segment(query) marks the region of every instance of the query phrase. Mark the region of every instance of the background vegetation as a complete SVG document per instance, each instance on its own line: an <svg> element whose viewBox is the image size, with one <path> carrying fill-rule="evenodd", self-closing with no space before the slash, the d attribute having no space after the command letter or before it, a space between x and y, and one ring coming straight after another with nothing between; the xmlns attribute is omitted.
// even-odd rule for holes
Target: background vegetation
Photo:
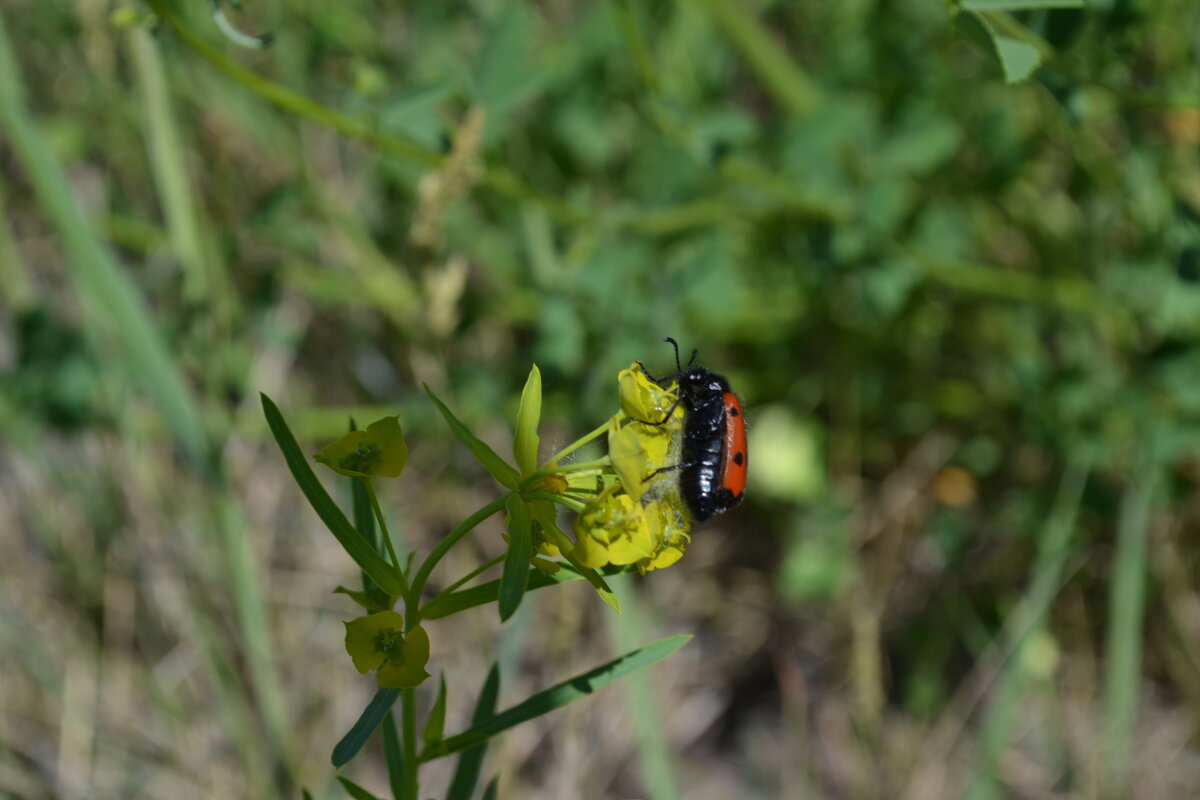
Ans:
<svg viewBox="0 0 1200 800"><path fill-rule="evenodd" d="M997 0L924 0L437 3L258 1L223 11L232 30L274 33L272 47L253 51L225 38L201 1L7 0L0 14L0 382L0 794L22 797L165 797L337 795L327 755L373 692L340 649L351 601L328 592L355 572L292 485L258 410L258 391L272 395L313 452L348 423L400 411L412 450L408 472L385 497L404 542L424 550L493 489L421 396L425 381L500 447L531 360L545 375L547 446L569 442L613 413L616 370L637 358L665 370L668 334L694 347L744 395L751 426L751 488L744 506L699 531L682 563L620 587L627 614L618 619L581 585L532 595L502 632L490 613L431 628L434 671L452 675L447 729L462 727L496 648L507 671L501 706L659 634L697 631L697 640L646 675L504 736L488 763L508 797L998 797L1191 796L1200 782L1200 595L1197 570L1200 393L1200 6L1186 1L1090 0L1085 8L1008 11ZM378 758L349 768L358 782L385 792ZM503 548L494 523L474 536L483 558Z"/></svg>

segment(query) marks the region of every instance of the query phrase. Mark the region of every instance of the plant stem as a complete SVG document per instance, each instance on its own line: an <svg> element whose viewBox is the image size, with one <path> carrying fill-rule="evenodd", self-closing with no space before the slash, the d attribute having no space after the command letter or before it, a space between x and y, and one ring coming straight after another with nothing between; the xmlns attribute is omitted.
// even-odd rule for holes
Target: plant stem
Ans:
<svg viewBox="0 0 1200 800"><path fill-rule="evenodd" d="M549 458L545 463L547 466L553 464L562 458L598 437L607 431L608 427L607 421L595 429L587 434L583 437L570 444ZM562 471L557 469L555 471Z"/></svg>
<svg viewBox="0 0 1200 800"><path fill-rule="evenodd" d="M544 500L556 503L561 505L576 512L581 512L584 508L584 502L562 495L546 493L522 493L521 497L526 500Z"/></svg>
<svg viewBox="0 0 1200 800"><path fill-rule="evenodd" d="M556 474L581 472L590 470L595 471L611 466L611 456L605 456L601 458L587 462L582 462L566 465L542 467L530 473L522 479L521 486L523 488L530 486L540 478Z"/></svg>
<svg viewBox="0 0 1200 800"><path fill-rule="evenodd" d="M372 483L369 478L360 478L368 495L386 547L400 580L403 593L407 596L408 592L407 583L407 576L395 549Z"/></svg>
<svg viewBox="0 0 1200 800"><path fill-rule="evenodd" d="M147 4L175 33L187 47L225 75L249 90L286 111L328 126L345 136L365 142L381 151L435 168L443 166L445 157L433 149L397 136L383 133L370 121L345 114L314 101L282 85L261 76L231 59L192 31L168 5L167 0L147 0ZM507 169L490 167L484 170L480 183L499 194L519 200L538 203L560 222L577 225L588 223L588 215L558 197L528 184Z"/></svg>
<svg viewBox="0 0 1200 800"><path fill-rule="evenodd" d="M490 568L498 565L505 560L506 555L500 555L484 563L471 571L462 578L448 586L434 598L452 592Z"/></svg>
<svg viewBox="0 0 1200 800"><path fill-rule="evenodd" d="M405 765L403 791L403 796L397 800L418 800L418 773L419 763L417 755L416 728L416 704L415 689L411 688L402 689L401 699L402 703L402 735L403 757Z"/></svg>
<svg viewBox="0 0 1200 800"><path fill-rule="evenodd" d="M411 583L411 587L406 596L406 607L409 627L416 624L417 617L413 613L417 608L424 585L432 571L444 555L464 536L480 523L505 507L510 493L506 493L477 511L452 530L434 549L421 565Z"/></svg>

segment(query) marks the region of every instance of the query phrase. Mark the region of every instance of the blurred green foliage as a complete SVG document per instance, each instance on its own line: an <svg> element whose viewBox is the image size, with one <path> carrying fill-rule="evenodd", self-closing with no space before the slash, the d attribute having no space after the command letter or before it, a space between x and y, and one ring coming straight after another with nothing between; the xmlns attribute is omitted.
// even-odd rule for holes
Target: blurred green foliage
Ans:
<svg viewBox="0 0 1200 800"><path fill-rule="evenodd" d="M460 4L255 0L225 11L239 30L274 33L270 49L243 50L222 39L202 2L160 2L202 46L260 79L257 84L222 68L168 24L115 27L106 4L10 0L1 13L20 64L25 103L91 227L137 287L179 375L203 412L208 443L265 434L246 399L262 388L289 399L305 436L338 436L352 407L398 408L414 437L447 438L415 388L428 381L474 426L510 418L531 360L544 373L547 419L561 419L564 443L612 412L615 370L640 357L654 370L669 363L664 334L694 347L746 397L753 447L749 503L721 524L798 620L830 607L852 641L823 660L822 674L845 673L867 738L885 706L922 718L938 714L994 641L1004 641L1005 622L1022 601L1053 508L1072 521L1050 598L1030 612L1069 651L1106 651L1122 671L1106 689L1109 719L1129 734L1128 694L1149 684L1200 718L1200 664L1186 618L1170 612L1143 629L1142 597L1156 612L1196 598L1196 565L1189 555L1168 574L1146 554L1195 550L1200 345L1200 6L1184 1L1093 0L1074 9L1038 2L879 0L809 3L690 0L673 4L472 1ZM26 447L91 429L141 441L193 435L145 420L140 376L89 286L76 277L27 159L0 123L0 284L6 296L0 425ZM1057 619L1052 598L1068 595L1087 612ZM1084 464L1078 495L1068 490L1068 464ZM469 459L453 453L446 461L470 474Z"/></svg>

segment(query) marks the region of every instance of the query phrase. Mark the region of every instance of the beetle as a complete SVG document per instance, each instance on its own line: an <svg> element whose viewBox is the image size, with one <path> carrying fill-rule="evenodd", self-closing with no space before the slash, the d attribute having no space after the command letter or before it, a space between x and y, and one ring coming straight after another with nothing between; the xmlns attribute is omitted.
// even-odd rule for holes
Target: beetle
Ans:
<svg viewBox="0 0 1200 800"><path fill-rule="evenodd" d="M669 336L663 339L674 347L677 373L656 379L639 360L638 365L649 380L664 388L672 381L677 383L678 400L667 410L664 420L657 422L635 421L660 427L670 420L676 408L682 403L685 410L680 463L655 470L655 474L675 470L680 470L680 493L695 522L700 523L737 506L743 498L746 484L748 462L745 418L741 402L725 378L700 365L694 365L698 350L694 349L686 368L680 363L678 342Z"/></svg>

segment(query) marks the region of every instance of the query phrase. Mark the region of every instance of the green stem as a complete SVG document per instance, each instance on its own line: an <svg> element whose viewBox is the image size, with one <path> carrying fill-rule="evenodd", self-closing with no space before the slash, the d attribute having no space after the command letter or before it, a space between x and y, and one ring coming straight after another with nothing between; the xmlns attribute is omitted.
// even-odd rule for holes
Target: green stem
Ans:
<svg viewBox="0 0 1200 800"><path fill-rule="evenodd" d="M551 465L588 443L595 439L607 431L608 427L608 420L587 434L583 437L570 444L549 458L544 464Z"/></svg>
<svg viewBox="0 0 1200 800"><path fill-rule="evenodd" d="M407 625L411 628L419 619L413 612L417 608L423 588L430 574L442 557L462 538L481 522L504 508L510 494L506 493L477 511L452 530L434 549L421 565L412 581L411 587L406 596L406 609L409 620Z"/></svg>
<svg viewBox="0 0 1200 800"><path fill-rule="evenodd" d="M610 467L612 462L609 455L602 458L587 462L582 462L566 465L542 467L530 473L523 478L520 485L523 489L531 485L541 478L554 474L573 473L587 471L598 471L606 467Z"/></svg>
<svg viewBox="0 0 1200 800"><path fill-rule="evenodd" d="M448 586L436 595L433 600L445 594L451 593L469 581L491 568L498 565L504 561L506 556L502 554L482 564L457 581Z"/></svg>
<svg viewBox="0 0 1200 800"><path fill-rule="evenodd" d="M368 495L386 547L400 580L403 593L408 594L405 571L397 554L372 483L369 478L360 478Z"/></svg>
<svg viewBox="0 0 1200 800"><path fill-rule="evenodd" d="M813 111L822 99L817 85L801 67L757 14L752 5L735 0L693 0L719 28L723 34L740 53L766 90L782 108L797 115L805 115Z"/></svg>
<svg viewBox="0 0 1200 800"><path fill-rule="evenodd" d="M403 756L405 767L404 773L403 796L397 800L418 800L418 773L419 763L417 754L416 709L415 689L411 688L402 689L401 698L402 702L402 736Z"/></svg>
<svg viewBox="0 0 1200 800"><path fill-rule="evenodd" d="M556 503L561 505L576 512L582 512L586 505L581 501L567 496L547 493L522 493L521 498L527 500L544 500Z"/></svg>
<svg viewBox="0 0 1200 800"><path fill-rule="evenodd" d="M187 47L218 70L247 89L286 111L330 127L347 137L363 141L380 151L436 168L444 165L445 157L436 151L406 139L380 132L373 122L342 113L312 100L253 72L230 58L193 32L169 6L167 0L147 0L147 4L176 34ZM538 203L560 222L579 225L589 223L589 216L561 199L526 183L507 169L493 167L485 169L480 183L499 194L520 200Z"/></svg>

